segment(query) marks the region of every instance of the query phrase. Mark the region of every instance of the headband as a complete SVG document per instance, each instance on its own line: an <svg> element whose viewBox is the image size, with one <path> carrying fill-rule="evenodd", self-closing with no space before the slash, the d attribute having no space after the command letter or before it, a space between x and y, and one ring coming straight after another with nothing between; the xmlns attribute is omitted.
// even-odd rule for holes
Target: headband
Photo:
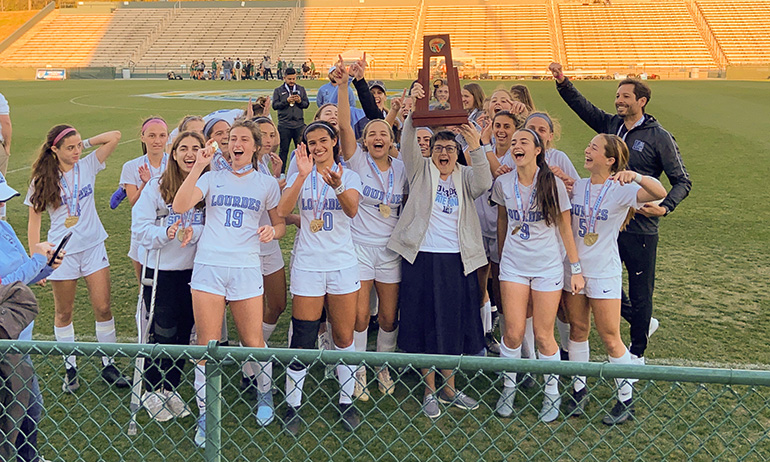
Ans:
<svg viewBox="0 0 770 462"><path fill-rule="evenodd" d="M519 130L524 131L525 131L533 135L533 136L535 140L536 147L540 147L542 150L542 141L540 137L535 131L528 128L522 128Z"/></svg>
<svg viewBox="0 0 770 462"><path fill-rule="evenodd" d="M308 125L305 129L303 133L303 138L306 139L307 135L310 131L320 127L321 128L325 129L332 138L337 138L337 135L333 128L327 122L323 121L315 121Z"/></svg>
<svg viewBox="0 0 770 462"><path fill-rule="evenodd" d="M428 127L419 127L414 131L420 130L424 130L428 131L431 135L431 136L435 133Z"/></svg>
<svg viewBox="0 0 770 462"><path fill-rule="evenodd" d="M76 132L76 128L70 127L61 131L55 138L52 144L52 146L53 146L57 145L59 141L60 141L71 133Z"/></svg>
<svg viewBox="0 0 770 462"><path fill-rule="evenodd" d="M534 118L540 118L546 121L548 124L551 131L552 132L554 131L554 127L553 123L551 119L547 114L540 112L537 112L533 113L526 119L525 124Z"/></svg>
<svg viewBox="0 0 770 462"><path fill-rule="evenodd" d="M152 119L148 119L142 126L141 131L143 134L145 130L149 125L156 123L163 125L163 127L167 129L167 125L165 121L163 119L157 118L150 118Z"/></svg>
<svg viewBox="0 0 770 462"><path fill-rule="evenodd" d="M204 126L203 132L205 137L208 138L210 137L210 133L213 128L216 124L220 122L224 122L226 123L228 122L223 119L219 118L213 118L215 119L210 119Z"/></svg>

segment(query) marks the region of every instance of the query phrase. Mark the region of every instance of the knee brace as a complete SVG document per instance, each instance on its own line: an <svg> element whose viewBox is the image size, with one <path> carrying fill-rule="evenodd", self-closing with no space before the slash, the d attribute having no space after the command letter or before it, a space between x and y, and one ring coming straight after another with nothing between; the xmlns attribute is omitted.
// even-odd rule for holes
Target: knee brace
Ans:
<svg viewBox="0 0 770 462"><path fill-rule="evenodd" d="M299 320L293 317L291 318L293 333L290 348L297 349L314 349L316 345L316 342L321 321L319 320L311 321ZM296 371L304 369L306 366L295 360L291 363L289 367Z"/></svg>

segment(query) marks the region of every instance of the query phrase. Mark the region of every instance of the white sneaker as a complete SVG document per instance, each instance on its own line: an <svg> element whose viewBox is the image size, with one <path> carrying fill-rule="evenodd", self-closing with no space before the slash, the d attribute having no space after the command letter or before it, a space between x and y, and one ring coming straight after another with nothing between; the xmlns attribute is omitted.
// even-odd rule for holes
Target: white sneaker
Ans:
<svg viewBox="0 0 770 462"><path fill-rule="evenodd" d="M356 370L355 377L355 383L353 395L353 398L362 401L368 401L370 397L367 387L366 369L364 367L360 367Z"/></svg>
<svg viewBox="0 0 770 462"><path fill-rule="evenodd" d="M166 398L166 408L168 408L174 417L181 418L185 417L191 414L191 410L187 404L178 393L179 392L169 390L165 390L162 392Z"/></svg>
<svg viewBox="0 0 770 462"><path fill-rule="evenodd" d="M166 422L174 417L170 410L166 407L166 396L159 392L145 392L142 397L141 404L147 411L150 417L160 422Z"/></svg>
<svg viewBox="0 0 770 462"><path fill-rule="evenodd" d="M658 329L660 324L658 319L653 317L652 317L650 321L648 333L648 338L652 336L657 330Z"/></svg>
<svg viewBox="0 0 770 462"><path fill-rule="evenodd" d="M380 391L383 395L393 395L395 390L395 383L392 379L390 375L388 367L383 367L378 373L377 377L378 383L378 387Z"/></svg>

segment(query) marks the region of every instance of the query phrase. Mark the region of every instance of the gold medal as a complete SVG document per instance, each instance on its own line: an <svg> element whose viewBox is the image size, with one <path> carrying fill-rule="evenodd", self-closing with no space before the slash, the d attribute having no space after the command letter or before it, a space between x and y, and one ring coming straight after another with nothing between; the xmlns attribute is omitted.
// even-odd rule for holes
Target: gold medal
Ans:
<svg viewBox="0 0 770 462"><path fill-rule="evenodd" d="M521 227L521 225L516 225L513 229L511 235L515 235L520 231Z"/></svg>
<svg viewBox="0 0 770 462"><path fill-rule="evenodd" d="M70 228L74 226L78 223L80 217L76 216L68 216L65 220L64 224L66 228Z"/></svg>
<svg viewBox="0 0 770 462"><path fill-rule="evenodd" d="M391 214L391 208L390 206L383 203L379 204L379 211L381 215L385 218L389 218Z"/></svg>
<svg viewBox="0 0 770 462"><path fill-rule="evenodd" d="M323 220L321 219L312 219L310 223L310 228L311 232L316 233L322 230L323 228Z"/></svg>
<svg viewBox="0 0 770 462"><path fill-rule="evenodd" d="M183 242L184 242L185 236L185 228L180 227L177 231L176 236L180 243Z"/></svg>
<svg viewBox="0 0 770 462"><path fill-rule="evenodd" d="M591 246L595 244L597 241L599 236L598 233L594 233L590 232L585 234L584 238L584 242L587 246Z"/></svg>

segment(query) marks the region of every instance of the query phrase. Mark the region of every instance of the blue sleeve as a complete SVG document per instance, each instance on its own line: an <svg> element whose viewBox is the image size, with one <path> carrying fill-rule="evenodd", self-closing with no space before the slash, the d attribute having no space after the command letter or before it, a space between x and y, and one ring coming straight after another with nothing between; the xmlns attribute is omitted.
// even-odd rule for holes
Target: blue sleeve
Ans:
<svg viewBox="0 0 770 462"><path fill-rule="evenodd" d="M48 268L46 257L40 254L35 254L30 258L28 259L21 265L12 272L0 278L0 284L7 285L17 282L21 282L25 284L30 284L48 276L50 273L41 276L44 272L45 268Z"/></svg>

